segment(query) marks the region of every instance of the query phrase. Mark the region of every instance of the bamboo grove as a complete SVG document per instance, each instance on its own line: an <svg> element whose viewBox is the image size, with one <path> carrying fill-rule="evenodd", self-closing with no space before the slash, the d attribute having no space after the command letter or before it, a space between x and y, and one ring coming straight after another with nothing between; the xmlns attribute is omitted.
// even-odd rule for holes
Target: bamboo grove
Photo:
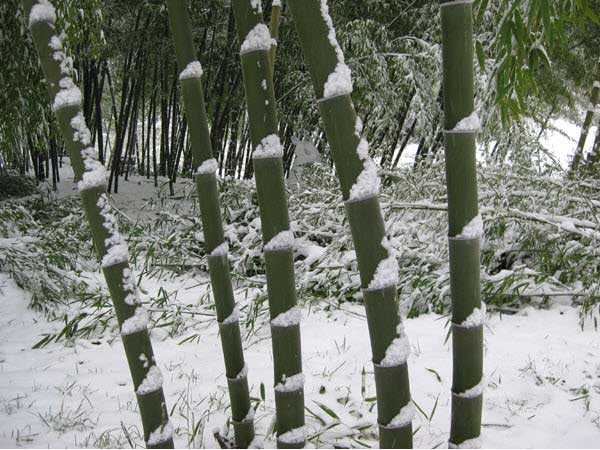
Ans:
<svg viewBox="0 0 600 450"><path fill-rule="evenodd" d="M323 135L319 150L330 154L355 251L370 344L377 412L377 436L381 448L413 448L415 407L411 393L409 362L411 346L400 313L402 296L397 259L387 234L379 193L382 182L373 147L388 149L376 154L381 167L395 167L418 126L429 134L419 141L416 161L443 149L447 191L449 270L451 293L452 381L448 445L452 448L476 448L480 443L483 407L483 348L485 305L481 298L480 243L483 226L478 204L476 149L482 126L477 112L477 41L474 35L475 13L472 0L442 0L434 5L441 29L441 79L436 92L441 107L436 110L433 122L421 127L411 109L416 87L400 92L405 104L393 116L400 128L382 134L369 120L371 109L365 90L353 75L326 0L269 1L268 21L261 0L233 0L225 21L209 29L195 30L192 18L200 14L196 1L172 0L150 2L166 5L166 16L139 8L122 63L124 77L118 84L107 55L78 59L77 69L63 44L60 14L49 0L21 0L49 95L48 133L51 158L32 159L36 172L51 173L56 184L62 146L68 152L97 255L111 296L139 408L147 448L173 448L174 440L161 375L153 350L125 240L118 231L109 193L118 192L120 176L126 179L135 170L157 183L165 176L172 195L178 175L194 178L224 365L235 448L250 448L258 444L254 417L252 368L246 361L222 212L228 207L220 196L219 176L253 177L259 206L273 364L274 431L278 448L304 448L310 440L305 415L305 380L301 344L302 303L295 282L293 218L289 218L286 178L293 156L297 128L284 104L287 93L278 92L278 58L284 53L279 36L295 33L304 73L312 88L302 106L316 110L307 123L313 137ZM600 82L596 81L571 171L581 170L583 149L600 97ZM172 43L174 56L161 47L153 55L145 41L155 29L162 30L158 39ZM600 154L600 133L585 165L594 165ZM223 49L210 44L218 25L225 37ZM111 99L109 112L103 111L105 95ZM287 19L295 31L282 26ZM219 64L203 65L201 61L215 61ZM77 71L82 89L75 84ZM108 113L108 125L101 118Z"/></svg>

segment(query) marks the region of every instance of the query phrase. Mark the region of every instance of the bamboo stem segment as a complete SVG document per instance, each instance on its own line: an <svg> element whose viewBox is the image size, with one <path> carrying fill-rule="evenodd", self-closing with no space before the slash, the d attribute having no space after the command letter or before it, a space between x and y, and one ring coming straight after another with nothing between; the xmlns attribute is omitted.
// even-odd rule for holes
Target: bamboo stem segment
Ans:
<svg viewBox="0 0 600 450"><path fill-rule="evenodd" d="M207 252L210 277L219 326L227 377L236 448L248 448L254 439L254 411L251 405L239 323L239 314L235 304L228 259L228 248L224 238L216 174L218 169L217 161L213 157L201 79L202 75L202 67L196 57L192 37L187 0L167 0L169 19L179 67L185 111L188 120L195 177Z"/></svg>
<svg viewBox="0 0 600 450"><path fill-rule="evenodd" d="M590 103L585 116L580 135L571 165L571 176L579 169L581 162L586 141L596 112L596 108L600 105L600 73L598 79L593 85L590 97ZM588 159L588 160L592 160L594 157L595 144L592 153ZM599 63L599 73L600 71L600 61Z"/></svg>
<svg viewBox="0 0 600 450"><path fill-rule="evenodd" d="M453 370L451 425L449 447L477 447L481 428L483 381L483 326L485 311L481 304L480 291L480 239L484 228L478 210L476 163L476 136L479 129L479 121L474 111L474 97L472 1L441 1L441 10L443 53L443 90L444 96L446 177L448 199L450 278L452 303Z"/></svg>
<svg viewBox="0 0 600 450"><path fill-rule="evenodd" d="M368 155L369 143L362 137L362 122L357 116L351 99L352 85L350 70L344 62L344 55L336 39L335 31L326 0L289 0L289 5L296 27L305 59L310 72L339 180L358 260L374 363L377 398L380 448L412 448L412 420L414 412L410 394L407 361L410 348L399 315L399 308L397 295L398 269L395 255L386 237L385 226L378 198L380 180L374 163Z"/></svg>
<svg viewBox="0 0 600 450"><path fill-rule="evenodd" d="M275 43L267 26L262 23L261 1L251 0L233 0L233 7L238 34L241 44L240 52L249 119L251 139L254 151L253 160L263 237L271 326L274 366L275 396L277 423L277 444L279 448L302 448L305 444L304 396L300 336L300 312L296 308L296 297L293 258L294 239L290 227L282 158L283 150L278 134L270 52Z"/></svg>
<svg viewBox="0 0 600 450"><path fill-rule="evenodd" d="M96 159L95 150L91 143L91 135L83 117L81 105L81 92L74 83L72 77L73 73L72 62L64 53L61 39L55 27L56 10L49 1L24 0L23 4L44 74L48 83L48 88L63 139L68 150L86 216L91 229L94 244L109 290L120 328L123 343L135 390L144 432L144 438L148 448L173 448L173 430L170 424L162 386L162 376L156 364L147 328L147 315L139 301L136 282L129 265L127 244L120 234L106 194L107 178L105 169Z"/></svg>

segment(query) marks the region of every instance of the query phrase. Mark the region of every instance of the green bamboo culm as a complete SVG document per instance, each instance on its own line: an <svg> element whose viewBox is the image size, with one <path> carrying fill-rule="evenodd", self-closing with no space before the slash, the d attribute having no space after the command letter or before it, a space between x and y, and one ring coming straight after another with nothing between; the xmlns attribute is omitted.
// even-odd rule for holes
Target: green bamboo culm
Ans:
<svg viewBox="0 0 600 450"><path fill-rule="evenodd" d="M277 441L278 448L302 448L305 444L304 396L300 336L300 312L296 306L296 297L293 258L294 237L290 227L282 158L283 149L278 136L275 98L269 52L275 44L268 28L262 21L261 0L232 0L233 7L239 39L241 43L240 53L249 119L251 140L254 149L253 160L258 197L265 257L273 352L276 413Z"/></svg>
<svg viewBox="0 0 600 450"><path fill-rule="evenodd" d="M139 301L136 282L129 266L127 244L118 231L115 217L112 213L106 193L107 178L105 169L95 158L95 149L90 144L91 136L81 111L81 93L73 81L72 61L64 53L61 37L55 28L56 10L49 1L24 0L24 10L46 80L53 109L57 118L61 134L68 151L85 212L92 234L94 244L108 287L121 331L121 335L135 390L143 427L145 441L148 448L173 448L173 430L170 424L162 386L162 375L156 364L147 328L147 315Z"/></svg>
<svg viewBox="0 0 600 450"><path fill-rule="evenodd" d="M587 110L583 125L582 126L580 135L571 165L571 175L574 175L579 169L581 162L586 141L593 122L596 108L600 105L600 61L598 67L598 78L593 85L590 97L590 104ZM586 162L588 165L596 162L597 155L595 154L596 148L595 144Z"/></svg>
<svg viewBox="0 0 600 450"><path fill-rule="evenodd" d="M213 157L201 78L203 73L201 64L196 58L191 29L187 0L167 0L171 32L173 37L180 72L179 76L190 135L193 163L196 168L195 179L199 201L210 275L226 369L236 448L248 448L254 439L254 411L251 405L239 323L239 313L235 303L228 259L228 247L224 237L217 181L218 163Z"/></svg>
<svg viewBox="0 0 600 450"><path fill-rule="evenodd" d="M279 34L280 20L283 7L282 0L273 0L271 7L271 12L269 24L269 30L273 39L274 39L276 43L279 39ZM269 58L271 66L271 76L273 76L276 56L277 45L272 45L269 54Z"/></svg>
<svg viewBox="0 0 600 450"><path fill-rule="evenodd" d="M399 304L397 294L398 268L394 252L387 238L378 196L380 182L375 164L369 157L369 144L362 136L362 122L357 116L351 99L352 85L350 70L344 62L344 55L336 39L335 31L326 0L289 0L288 4L299 36L306 63L310 71L320 110L339 180L357 256L370 336L375 375L380 448L412 448L412 421L414 414L414 407L411 400L407 361L410 349L399 314Z"/></svg>
<svg viewBox="0 0 600 450"><path fill-rule="evenodd" d="M480 239L484 228L478 210L476 163L476 137L480 124L474 109L474 87L472 1L441 1L441 9L443 56L443 91L446 174L448 199L450 279L451 284L452 310L453 379L452 384L451 425L449 446L462 448L477 447L481 428L483 381L483 324L485 313L480 296Z"/></svg>

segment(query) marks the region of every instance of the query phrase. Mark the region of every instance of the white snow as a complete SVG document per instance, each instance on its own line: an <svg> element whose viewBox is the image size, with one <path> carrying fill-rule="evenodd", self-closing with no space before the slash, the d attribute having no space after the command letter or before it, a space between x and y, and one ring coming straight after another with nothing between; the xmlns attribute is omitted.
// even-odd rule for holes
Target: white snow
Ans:
<svg viewBox="0 0 600 450"><path fill-rule="evenodd" d="M290 392L294 392L304 388L304 384L305 378L303 373L298 374L287 377L284 377L282 381L275 386L275 391L281 393Z"/></svg>
<svg viewBox="0 0 600 450"><path fill-rule="evenodd" d="M222 325L230 325L239 322L240 314L237 306L235 306L232 311L230 315L225 318L221 324Z"/></svg>
<svg viewBox="0 0 600 450"><path fill-rule="evenodd" d="M376 196L379 194L380 186L380 178L379 178L376 164L369 158L368 158L363 161L364 166L356 181L351 188L350 194L347 202L355 202L371 198Z"/></svg>
<svg viewBox="0 0 600 450"><path fill-rule="evenodd" d="M213 157L202 162L200 166L198 166L196 170L195 175L202 175L209 174L213 173L213 174L217 172L219 168L218 162Z"/></svg>
<svg viewBox="0 0 600 450"><path fill-rule="evenodd" d="M77 106L81 105L82 97L81 92L77 86L76 87L71 78L66 77L62 79L59 83L60 89L55 96L52 109L55 111L68 107Z"/></svg>
<svg viewBox="0 0 600 450"><path fill-rule="evenodd" d="M359 138L361 138L362 133L363 129L363 122L361 118L357 115L356 114L355 125L355 135ZM357 154L358 152L360 157L360 151L359 153L357 149ZM368 141L367 144L368 146Z"/></svg>
<svg viewBox="0 0 600 450"><path fill-rule="evenodd" d="M143 307L138 306L135 310L133 315L124 321L121 327L121 334L125 336L140 332L146 330L148 325L148 318L147 313Z"/></svg>
<svg viewBox="0 0 600 450"><path fill-rule="evenodd" d="M169 421L152 432L149 437L147 444L150 446L156 446L169 440L173 437L173 428L171 422Z"/></svg>
<svg viewBox="0 0 600 450"><path fill-rule="evenodd" d="M0 446L12 448L18 443L27 448L80 446L91 435L90 446L101 433L110 434L112 447L125 447L128 442L120 431L122 422L128 429L140 423L126 359L119 339L102 339L97 346L78 338L71 347L58 344L35 350L30 347L45 333L57 331L56 325L27 307L31 298L6 275L0 273L0 298L4 307L0 322L0 365L2 372L0 393ZM492 315L487 324L494 331L486 334L486 361L487 381L484 423L483 434L483 447L490 448L592 448L597 447L598 428L594 422L600 407L600 395L596 390L600 344L592 323L588 322L582 331L578 323L578 309L571 307L552 307L547 310L531 310L528 315ZM363 383L368 397L375 396L372 375L363 376L363 368L369 372L371 353L363 306L347 304L344 309L324 314L316 308L303 322L303 352L306 402L317 413L316 401L332 409L348 427L368 426L367 433L374 433L377 422L376 414L361 394ZM206 414L206 422L194 447L218 448L210 430L225 423L230 414L227 401L212 403L207 399L227 396L217 323L209 320L200 331L200 341L178 345L179 337L154 340L155 353L162 366L171 368L164 385L169 409L179 397L189 396L200 414ZM404 321L418 351L410 355L411 396L427 414L438 404L431 421L418 414L415 418L415 448L443 447L447 438L450 411L451 343L445 342L444 316L429 314ZM260 383L273 387L273 373L269 357L271 343L266 329L260 339L244 345L246 361L252 366L251 395L258 397ZM66 426L56 432L37 417L60 413L61 407L65 421L77 412L94 420L92 426L81 428ZM150 286L153 296L161 285L169 291L178 288L184 304L197 298L196 280L190 278L183 286L181 278L168 282L155 280ZM274 413L274 397L267 395L267 401L260 404L257 411L257 432L262 438ZM176 409L171 419L174 427L186 430L186 420ZM320 437L322 445L332 447L337 426ZM186 431L175 436L177 447L188 447ZM575 400L581 387L589 390L586 399ZM348 410L358 411L364 416L361 423ZM272 447L274 437L269 437L264 447ZM336 398L349 399L345 407ZM376 439L366 441L375 448ZM134 444L143 445L138 435ZM326 391L319 395L321 385ZM323 412L324 420L331 419Z"/></svg>
<svg viewBox="0 0 600 450"><path fill-rule="evenodd" d="M282 7L282 3L281 0L273 0L272 5L272 7Z"/></svg>
<svg viewBox="0 0 600 450"><path fill-rule="evenodd" d="M272 252L286 250L294 248L294 243L295 241L293 232L289 230L285 230L280 232L272 238L269 241L264 247L264 252Z"/></svg>
<svg viewBox="0 0 600 450"><path fill-rule="evenodd" d="M291 430L278 436L277 437L278 441L288 444L299 444L305 441L307 432L305 427L300 427Z"/></svg>
<svg viewBox="0 0 600 450"><path fill-rule="evenodd" d="M386 425L385 424L385 428L392 429L396 429L405 427L410 424L413 420L415 416L415 408L411 400L408 404L401 408L400 412Z"/></svg>
<svg viewBox="0 0 600 450"><path fill-rule="evenodd" d="M455 239L473 239L482 238L484 230L483 222L481 214L478 214L465 225L459 234L453 237Z"/></svg>
<svg viewBox="0 0 600 450"><path fill-rule="evenodd" d="M211 257L223 256L227 256L227 255L229 251L229 246L227 242L223 242L218 246L214 248L210 254Z"/></svg>
<svg viewBox="0 0 600 450"><path fill-rule="evenodd" d="M596 81L593 83L593 87L596 88L600 89L600 81Z"/></svg>
<svg viewBox="0 0 600 450"><path fill-rule="evenodd" d="M29 25L30 27L37 23L41 22L45 22L51 25L54 25L56 18L56 12L54 6L47 0L38 0L36 4L34 4L30 12L29 17Z"/></svg>
<svg viewBox="0 0 600 450"><path fill-rule="evenodd" d="M479 131L481 127L481 123L478 114L474 111L472 114L460 120L456 125L450 132L457 133L464 133L475 132Z"/></svg>
<svg viewBox="0 0 600 450"><path fill-rule="evenodd" d="M378 265L371 281L367 289L370 291L380 290L398 284L398 280L399 266L396 258L396 254L387 237L382 238L382 245L385 249L387 253L387 257L380 261Z"/></svg>
<svg viewBox="0 0 600 450"><path fill-rule="evenodd" d="M481 308L474 308L472 313L462 322L459 324L453 324L453 326L458 326L462 328L473 328L481 326L485 323L486 311L486 305L482 301Z"/></svg>
<svg viewBox="0 0 600 450"><path fill-rule="evenodd" d="M352 83L351 72L348 66L342 62L338 62L333 72L329 74L328 78L324 85L323 92L323 99L328 99L343 95L351 94L353 89Z"/></svg>
<svg viewBox="0 0 600 450"><path fill-rule="evenodd" d="M247 377L248 372L248 368L246 363L237 375L236 375L234 379L236 380L240 380Z"/></svg>
<svg viewBox="0 0 600 450"><path fill-rule="evenodd" d="M105 254L102 259L102 267L110 267L122 263L127 262L129 257L127 244L124 242L119 242L108 246Z"/></svg>
<svg viewBox="0 0 600 450"><path fill-rule="evenodd" d="M297 307L293 307L285 312L278 314L271 322L271 326L276 327L281 327L281 328L294 326L299 325L302 317L302 311Z"/></svg>
<svg viewBox="0 0 600 450"><path fill-rule="evenodd" d="M261 13L262 11L262 0L250 0L251 7L258 13Z"/></svg>
<svg viewBox="0 0 600 450"><path fill-rule="evenodd" d="M448 448L451 449L478 449L482 448L481 439L480 437L476 438L470 439L464 441L460 444L453 444L452 442L448 442Z"/></svg>
<svg viewBox="0 0 600 450"><path fill-rule="evenodd" d="M462 398L471 399L478 397L482 395L485 387L485 382L483 378L482 378L479 383L471 388L467 389L466 391L458 393L454 393L454 396L455 395Z"/></svg>
<svg viewBox="0 0 600 450"><path fill-rule="evenodd" d="M259 23L249 32L241 46L240 53L242 55L252 52L259 51L268 51L274 45L276 45L276 41L272 38L268 28L264 23Z"/></svg>
<svg viewBox="0 0 600 450"><path fill-rule="evenodd" d="M136 391L138 395L146 395L157 391L162 388L163 382L163 377L161 372L159 368L154 364L148 371L145 377L140 385Z"/></svg>
<svg viewBox="0 0 600 450"><path fill-rule="evenodd" d="M328 29L328 39L330 44L333 48L336 54L337 60L340 63L344 63L344 55L342 50L337 40L336 35L335 28L333 22L329 13L329 8L326 0L321 0L320 5L321 14Z"/></svg>
<svg viewBox="0 0 600 450"><path fill-rule="evenodd" d="M271 134L262 139L260 144L256 148L253 155L253 159L270 158L277 158L283 156L283 146L281 145L280 138L275 134Z"/></svg>
<svg viewBox="0 0 600 450"><path fill-rule="evenodd" d="M398 367L406 362L410 354L410 343L405 331L403 323L399 322L397 329L397 336L390 344L386 350L384 357L378 365L382 367Z"/></svg>
<svg viewBox="0 0 600 450"><path fill-rule="evenodd" d="M82 113L78 112L71 120L70 125L74 132L73 139L75 141L86 147L90 145L91 139L91 134L89 129L86 124Z"/></svg>
<svg viewBox="0 0 600 450"><path fill-rule="evenodd" d="M189 63L183 71L179 74L179 80L195 79L199 79L203 76L203 71L202 66L200 62L196 60Z"/></svg>

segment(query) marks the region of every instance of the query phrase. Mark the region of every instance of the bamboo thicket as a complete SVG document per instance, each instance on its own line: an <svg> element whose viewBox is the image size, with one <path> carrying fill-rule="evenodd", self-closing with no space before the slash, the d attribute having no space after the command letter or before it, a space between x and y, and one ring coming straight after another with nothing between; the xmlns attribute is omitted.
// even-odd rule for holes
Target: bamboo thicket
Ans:
<svg viewBox="0 0 600 450"><path fill-rule="evenodd" d="M222 222L217 181L218 162L214 159L209 131L202 82L202 67L196 56L192 37L187 0L167 0L170 23L180 72L179 78L181 85L186 116L188 120L195 179L199 201L212 288L215 302L226 369L236 446L238 448L248 448L254 437L254 411L251 405L239 323L239 313L235 303L228 259L228 246L225 240Z"/></svg>
<svg viewBox="0 0 600 450"><path fill-rule="evenodd" d="M270 54L274 41L267 26L262 21L261 0L233 0L233 6L238 34L241 44L240 53L249 119L251 141L254 150L253 160L264 247L271 326L274 366L275 397L277 422L277 445L281 448L301 448L305 445L304 423L304 397L300 333L300 312L296 307L296 297L293 258L294 237L290 227L282 158L283 148L279 138Z"/></svg>
<svg viewBox="0 0 600 450"><path fill-rule="evenodd" d="M443 57L443 91L446 174L448 201L450 276L452 303L452 331L453 369L451 415L450 446L476 447L480 435L483 394L483 323L485 312L480 297L480 240L483 230L482 220L478 210L476 163L476 137L479 130L479 120L474 110L474 79L473 56L472 1L441 1L441 10Z"/></svg>
<svg viewBox="0 0 600 450"><path fill-rule="evenodd" d="M362 135L362 122L357 116L351 99L352 85L350 70L344 62L344 55L336 39L335 31L326 0L288 0L306 62L310 71L340 184L357 256L370 336L375 375L380 443L381 448L408 448L412 446L412 420L414 412L410 394L407 361L410 347L401 322L397 295L398 269L394 252L387 238L378 196L380 182L375 163L369 158L369 145Z"/></svg>
<svg viewBox="0 0 600 450"><path fill-rule="evenodd" d="M571 172L572 174L578 170L582 159L585 145L596 111L600 103L600 62L598 68L598 80L593 84L590 96L590 103L587 108L585 118L581 130L580 135L574 155L571 164ZM590 156L589 161L593 160L593 156Z"/></svg>
<svg viewBox="0 0 600 450"><path fill-rule="evenodd" d="M68 150L84 209L92 234L94 243L114 306L138 402L147 448L173 448L172 431L162 387L162 377L155 361L147 327L147 315L139 300L135 278L129 266L127 244L120 234L106 194L107 180L106 171L96 158L96 152L91 143L91 135L82 113L81 92L73 81L72 60L64 54L61 37L55 28L56 10L49 1L24 0L25 12L46 80L52 104L64 142Z"/></svg>

